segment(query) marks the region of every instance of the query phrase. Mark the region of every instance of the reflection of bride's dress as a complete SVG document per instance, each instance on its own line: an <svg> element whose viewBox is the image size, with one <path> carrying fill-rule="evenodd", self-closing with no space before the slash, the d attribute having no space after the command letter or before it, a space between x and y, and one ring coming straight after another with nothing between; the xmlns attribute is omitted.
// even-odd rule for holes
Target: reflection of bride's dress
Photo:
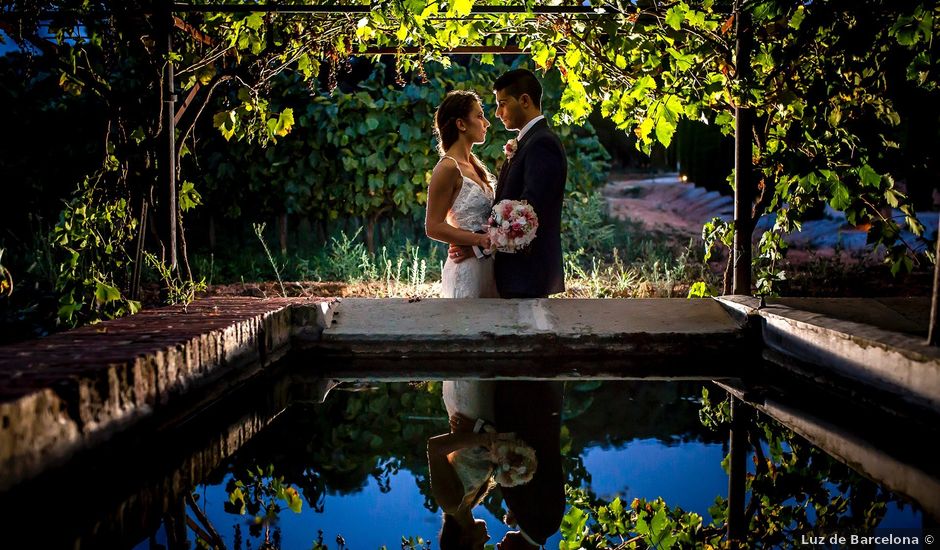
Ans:
<svg viewBox="0 0 940 550"><path fill-rule="evenodd" d="M455 263L448 258L443 267L441 297L446 298L498 298L494 275L494 259L471 257L459 263ZM493 181L486 191L472 179L461 174L463 179L461 187L447 216L448 222L452 225L475 233L483 229L491 211L494 197ZM455 162L451 157L443 157Z"/></svg>
<svg viewBox="0 0 940 550"><path fill-rule="evenodd" d="M443 399L449 418L459 413L473 421L481 419L491 424L494 417L493 382L484 380L457 380L443 382ZM465 503L468 498L472 500L482 486L487 484L492 472L492 466L487 449L482 447L470 447L456 451L450 455L452 465L463 486Z"/></svg>
<svg viewBox="0 0 940 550"><path fill-rule="evenodd" d="M494 259L481 259L472 256L460 263L454 263L448 258L443 267L441 297L446 298L498 298L493 269ZM493 382L476 380L443 381L443 399L449 418L459 413L474 422L480 419L492 424L494 418L493 407ZM481 186L461 172L462 184L447 217L449 224L475 233L483 229L491 211L493 200L493 181L485 192ZM472 503L473 498L488 481L493 471L488 450L482 447L472 447L459 450L450 455L450 460L463 486L465 502ZM452 157L444 157L456 163Z"/></svg>

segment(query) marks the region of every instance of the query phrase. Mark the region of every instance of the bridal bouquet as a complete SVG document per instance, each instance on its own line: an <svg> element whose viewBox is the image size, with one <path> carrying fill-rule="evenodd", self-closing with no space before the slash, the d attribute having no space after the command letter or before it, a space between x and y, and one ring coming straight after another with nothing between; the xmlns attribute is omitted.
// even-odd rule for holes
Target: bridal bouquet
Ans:
<svg viewBox="0 0 940 550"><path fill-rule="evenodd" d="M538 218L533 208L525 201L502 200L493 207L491 215L488 221L488 234L493 247L502 252L515 252L526 247L534 240L538 226Z"/></svg>
<svg viewBox="0 0 940 550"><path fill-rule="evenodd" d="M528 483L534 475L537 467L536 455L534 449L518 439L511 439L497 441L490 450L490 458L495 467L494 475L496 483L505 487L511 487Z"/></svg>

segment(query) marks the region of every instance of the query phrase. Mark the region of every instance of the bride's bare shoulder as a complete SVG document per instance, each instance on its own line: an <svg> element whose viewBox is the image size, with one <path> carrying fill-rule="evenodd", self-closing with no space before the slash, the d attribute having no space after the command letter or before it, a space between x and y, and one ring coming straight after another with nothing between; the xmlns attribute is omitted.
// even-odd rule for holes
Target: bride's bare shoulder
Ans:
<svg viewBox="0 0 940 550"><path fill-rule="evenodd" d="M455 162L447 158L442 158L433 169L431 177L431 182L451 183L460 182L462 178L461 174Z"/></svg>

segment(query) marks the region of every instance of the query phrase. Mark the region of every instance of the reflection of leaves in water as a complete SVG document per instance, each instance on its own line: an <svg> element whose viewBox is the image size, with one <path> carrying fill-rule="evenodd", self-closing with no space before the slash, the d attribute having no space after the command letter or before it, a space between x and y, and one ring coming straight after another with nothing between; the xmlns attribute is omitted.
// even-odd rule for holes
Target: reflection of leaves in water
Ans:
<svg viewBox="0 0 940 550"><path fill-rule="evenodd" d="M285 483L283 477L276 476L274 465L269 465L264 469L259 466L250 467L243 470L235 471L226 485L228 499L223 506L226 512L237 515L251 514L253 518L249 523L249 533L255 537L259 537L264 529L265 541L271 541L270 527L279 520L282 502L291 511L298 514L302 511L302 500L297 490L289 483ZM279 546L278 542L280 535L279 530L274 530L275 547Z"/></svg>
<svg viewBox="0 0 940 550"><path fill-rule="evenodd" d="M597 447L605 449L622 447L631 441L639 439L653 439L669 445L690 441L719 442L725 437L707 429L698 420L699 396L702 386L700 382L682 382L620 381L610 384L595 380L566 384L561 443L566 483L574 487L585 487L590 491L591 476L584 466L583 457L586 448ZM598 500L592 493L591 499Z"/></svg>
<svg viewBox="0 0 940 550"><path fill-rule="evenodd" d="M745 517L748 523L742 547L786 547L810 533L869 533L882 522L889 503L905 508L905 500L863 477L779 423L762 415L751 417L748 423L749 452L757 473L747 475L746 484L749 496ZM704 526L701 515L670 506L660 498L652 501L634 499L627 510L617 498L608 503L600 501L590 491L576 485L567 485L568 508L562 528L562 549L677 547L681 548L724 547L729 544L725 536L728 511L728 500L719 494L709 512L712 518L711 525ZM701 422L726 437L730 423L730 415L725 393L718 401L703 391ZM727 467L728 457L722 462Z"/></svg>
<svg viewBox="0 0 940 550"><path fill-rule="evenodd" d="M701 382L653 381L619 381L615 383L603 383L593 380L590 385L579 384L566 386L564 423L569 429L572 436L572 453L580 454L586 447L597 446L604 448L617 447L636 439L655 439L668 445L691 441L716 442L720 440L715 434L704 428L698 420L699 398L702 386Z"/></svg>
<svg viewBox="0 0 940 550"><path fill-rule="evenodd" d="M718 400L716 402L712 397L708 387L702 387L701 406L699 410L699 420L702 425L712 430L716 430L721 427L727 428L731 420L731 412L730 397L723 391L718 391Z"/></svg>
<svg viewBox="0 0 940 550"><path fill-rule="evenodd" d="M413 473L428 510L438 511L431 495L427 469L426 442L429 437L445 432L449 428L442 401L440 381L419 385L395 383L356 387L344 392L342 386L331 392L328 401L322 404L293 406L242 449L235 458L231 471L254 467L260 464L274 464L277 471L286 481L295 485L314 511L323 513L326 494L349 494L363 490L370 478L375 480L381 492L386 493L392 490L392 479L402 468Z"/></svg>

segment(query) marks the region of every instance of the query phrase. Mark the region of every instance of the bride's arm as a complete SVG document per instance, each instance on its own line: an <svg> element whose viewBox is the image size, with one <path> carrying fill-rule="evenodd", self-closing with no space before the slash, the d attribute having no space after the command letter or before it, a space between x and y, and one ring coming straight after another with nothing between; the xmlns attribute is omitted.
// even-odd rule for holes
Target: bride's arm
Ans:
<svg viewBox="0 0 940 550"><path fill-rule="evenodd" d="M448 458L448 454L467 447L488 446L492 441L492 434L480 434L469 432L460 432L440 435L428 439L428 461L432 493L438 505L447 513L453 514L464 498L464 489L462 483Z"/></svg>
<svg viewBox="0 0 940 550"><path fill-rule="evenodd" d="M456 166L449 162L441 162L433 170L428 192L425 226L427 237L442 242L459 245L475 245L484 248L489 248L489 240L487 236L455 227L447 222L447 214L453 203L456 185L461 181L460 173Z"/></svg>

